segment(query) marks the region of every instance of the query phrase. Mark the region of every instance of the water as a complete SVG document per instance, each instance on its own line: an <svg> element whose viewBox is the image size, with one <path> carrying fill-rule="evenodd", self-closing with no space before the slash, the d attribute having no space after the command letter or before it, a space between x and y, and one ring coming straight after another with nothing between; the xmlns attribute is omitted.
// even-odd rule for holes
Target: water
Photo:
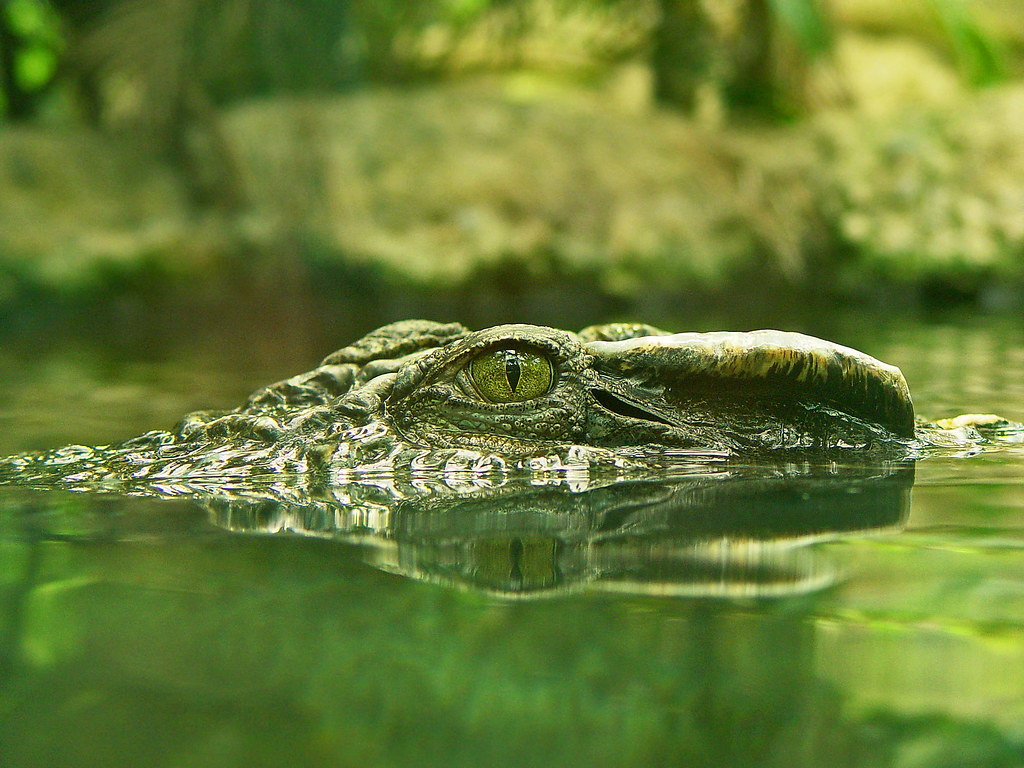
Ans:
<svg viewBox="0 0 1024 768"><path fill-rule="evenodd" d="M229 500L152 499L0 488L0 766L456 766L583 765L1024 766L1024 446L1008 446L979 455L931 457L910 466L696 466L668 480L568 487L556 478L550 485L460 489L456 501L439 504L380 483L349 490L345 505L321 497L296 506ZM0 452L106 441L169 425L190 408L235 406L254 387L308 367L345 336L314 349L253 356L209 344L146 354L76 346L10 347L0 353ZM810 329L903 367L920 413L932 417L991 411L1024 421L1024 328L1006 320L862 326L841 320Z"/></svg>

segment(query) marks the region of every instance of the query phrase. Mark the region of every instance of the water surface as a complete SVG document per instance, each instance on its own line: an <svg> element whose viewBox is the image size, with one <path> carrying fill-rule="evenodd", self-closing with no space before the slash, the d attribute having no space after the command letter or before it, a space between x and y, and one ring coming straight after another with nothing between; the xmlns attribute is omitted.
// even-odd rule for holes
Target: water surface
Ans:
<svg viewBox="0 0 1024 768"><path fill-rule="evenodd" d="M1021 766L1024 762L1024 446L1008 446L976 456L933 456L909 465L846 466L696 467L669 480L508 487L495 497L486 489L461 489L455 502L438 503L373 484L299 506L230 500L151 499L0 488L0 766L539 765ZM55 344L43 350L13 344L0 351L0 453L72 443L102 443L171 424L190 408L235 406L251 389L310 366L350 334L314 349L253 356L208 345L170 347L159 354ZM839 320L811 329L904 368L919 412L930 417L993 411L1024 421L1024 328L1006 320L873 326Z"/></svg>

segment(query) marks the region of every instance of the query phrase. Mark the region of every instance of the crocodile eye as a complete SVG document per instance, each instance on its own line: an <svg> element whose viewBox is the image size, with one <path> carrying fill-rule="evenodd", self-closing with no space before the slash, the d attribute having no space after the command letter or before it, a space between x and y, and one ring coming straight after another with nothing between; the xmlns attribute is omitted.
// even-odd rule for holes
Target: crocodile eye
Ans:
<svg viewBox="0 0 1024 768"><path fill-rule="evenodd" d="M502 403L521 402L541 396L550 390L553 377L551 365L547 358L533 350L512 347L488 350L474 358L469 365L470 378L479 395L485 400L492 403Z"/></svg>

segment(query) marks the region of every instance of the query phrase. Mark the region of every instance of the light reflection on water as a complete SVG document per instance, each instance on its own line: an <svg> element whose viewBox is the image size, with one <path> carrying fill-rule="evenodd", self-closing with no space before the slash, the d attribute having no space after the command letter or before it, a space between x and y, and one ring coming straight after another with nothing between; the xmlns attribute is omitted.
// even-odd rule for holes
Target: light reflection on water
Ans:
<svg viewBox="0 0 1024 768"><path fill-rule="evenodd" d="M511 489L500 505L483 494L433 506L422 498L379 505L375 516L318 504L161 500L0 489L0 765L536 765L950 765L1021 765L1024 759L1024 449L1011 447L969 458L930 458L905 466L764 473L738 467L726 480L711 474L570 492L557 488ZM54 354L46 360L6 355L0 397L4 452L68 442L101 442L169 424L191 407L232 405L255 386L294 371L226 371L212 355L134 365ZM1014 325L852 329L838 340L902 366L925 416L987 410L1024 420L1024 333ZM67 419L54 419L53 402L71 402Z"/></svg>

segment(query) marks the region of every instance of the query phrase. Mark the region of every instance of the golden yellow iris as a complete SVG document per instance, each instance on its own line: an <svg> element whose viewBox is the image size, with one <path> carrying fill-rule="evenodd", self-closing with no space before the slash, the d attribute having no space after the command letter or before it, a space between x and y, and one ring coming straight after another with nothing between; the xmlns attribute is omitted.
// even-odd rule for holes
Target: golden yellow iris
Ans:
<svg viewBox="0 0 1024 768"><path fill-rule="evenodd" d="M492 349L480 354L470 362L469 371L474 387L484 400L494 403L506 403L526 401L543 395L551 388L553 376L549 359L533 350L513 347Z"/></svg>

